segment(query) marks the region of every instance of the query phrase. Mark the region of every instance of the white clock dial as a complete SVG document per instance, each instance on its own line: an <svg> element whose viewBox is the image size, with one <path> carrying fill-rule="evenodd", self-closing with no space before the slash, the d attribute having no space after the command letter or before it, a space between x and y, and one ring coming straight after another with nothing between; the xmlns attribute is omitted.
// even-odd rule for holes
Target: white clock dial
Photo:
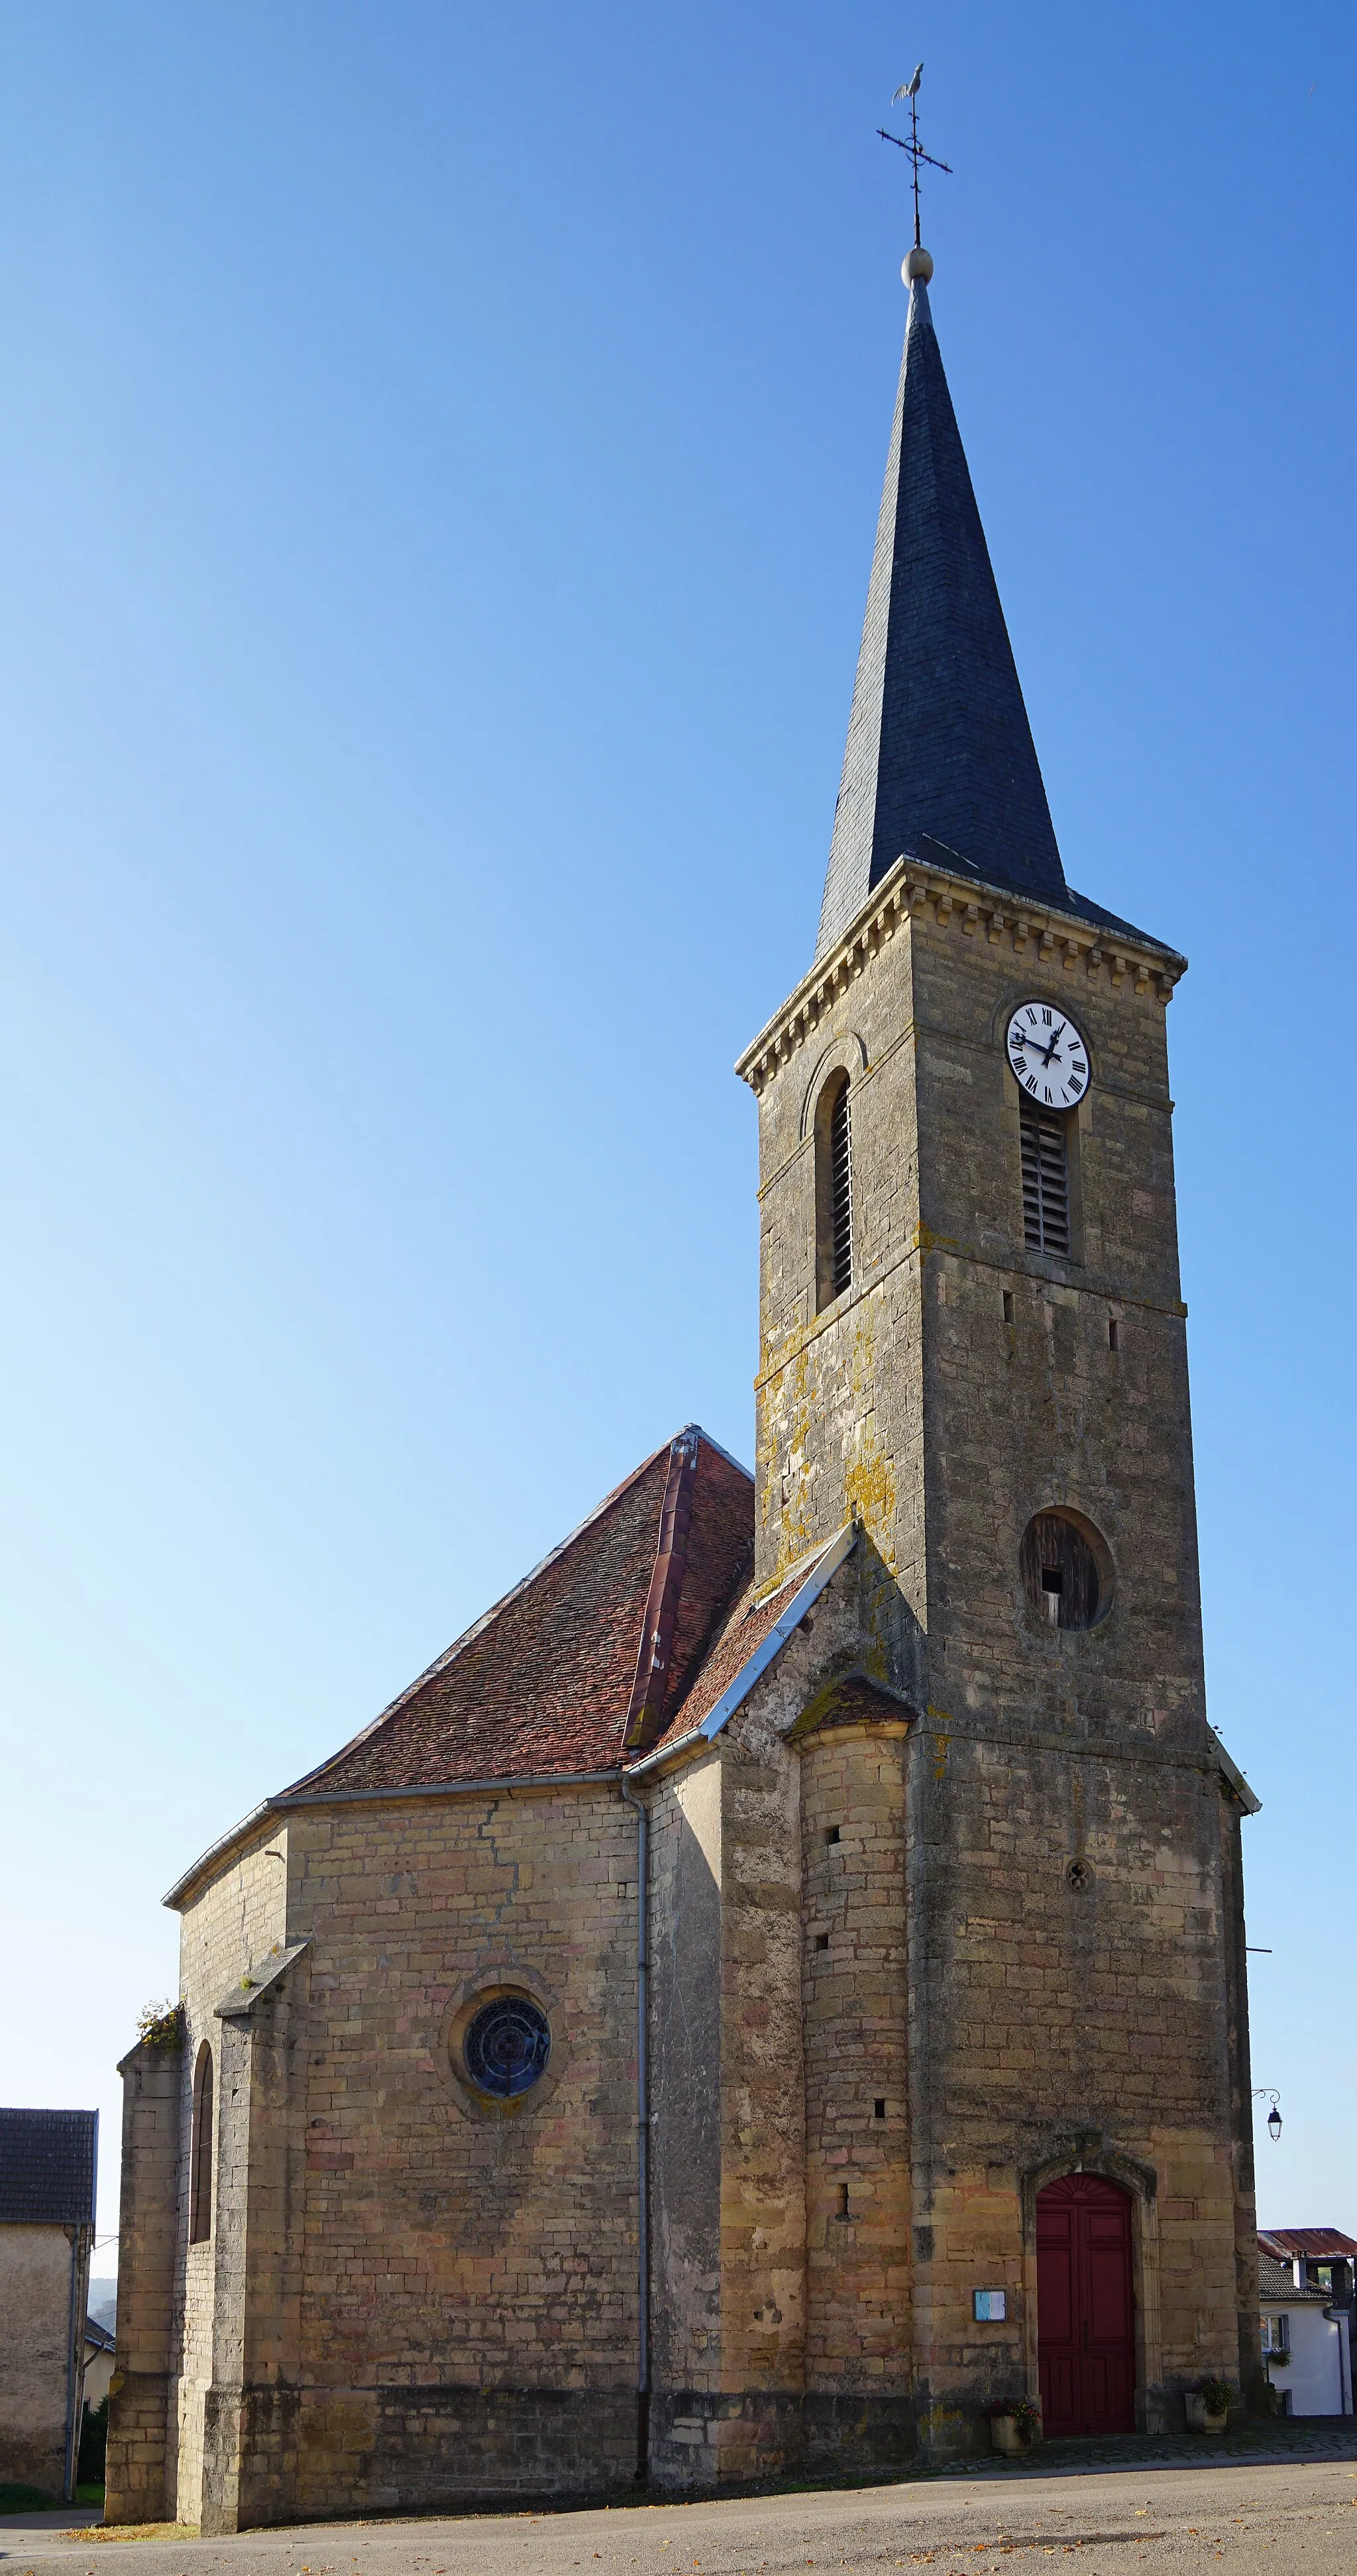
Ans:
<svg viewBox="0 0 1357 2576"><path fill-rule="evenodd" d="M1005 1049L1012 1070L1024 1094L1040 1107L1065 1111L1074 1108L1087 1091L1090 1076L1088 1048L1073 1019L1049 1002L1032 1000L1021 1003L1009 1018Z"/></svg>

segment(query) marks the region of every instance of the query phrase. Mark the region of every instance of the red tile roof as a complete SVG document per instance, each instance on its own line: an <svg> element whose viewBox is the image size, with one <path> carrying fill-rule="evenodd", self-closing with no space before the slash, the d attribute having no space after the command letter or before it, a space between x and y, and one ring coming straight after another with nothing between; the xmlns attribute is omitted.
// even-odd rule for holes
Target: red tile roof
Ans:
<svg viewBox="0 0 1357 2576"><path fill-rule="evenodd" d="M757 1601L752 1584L743 1588L716 1629L707 1654L692 1678L692 1686L685 1698L672 1691L664 1726L654 1745L672 1744L695 1730L715 1706L788 1607L807 1572L803 1565L776 1593Z"/></svg>
<svg viewBox="0 0 1357 2576"><path fill-rule="evenodd" d="M1259 2231L1259 2246L1266 2253L1287 2261L1297 2256L1316 2261L1357 2257L1357 2241L1334 2228L1300 2228Z"/></svg>
<svg viewBox="0 0 1357 2576"><path fill-rule="evenodd" d="M663 1729L647 1749L652 1754L683 1742L709 1718L794 1606L798 1595L810 1584L812 1601L842 1560L845 1542L852 1542L847 1529L793 1569L776 1592L758 1599L751 1584L741 1590L714 1631L707 1653L695 1671L686 1697L672 1692ZM819 1691L811 1706L815 1724L840 1725L889 1717L913 1719L916 1713L891 1691L883 1690L858 1671L838 1677Z"/></svg>
<svg viewBox="0 0 1357 2576"><path fill-rule="evenodd" d="M622 1732L634 1680L673 1444L667 1444L638 1468L539 1566L475 1624L348 1746L281 1794L281 1800L395 1791L475 1780L585 1772L620 1768ZM670 1659L669 1701L684 1690L733 1592L746 1579L753 1546L753 1483L746 1471L698 1431L691 1518Z"/></svg>

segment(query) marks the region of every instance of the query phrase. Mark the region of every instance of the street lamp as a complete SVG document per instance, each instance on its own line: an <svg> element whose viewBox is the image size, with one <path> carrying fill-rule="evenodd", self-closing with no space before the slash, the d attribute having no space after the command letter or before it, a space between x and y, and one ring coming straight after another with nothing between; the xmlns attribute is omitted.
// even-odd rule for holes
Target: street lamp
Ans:
<svg viewBox="0 0 1357 2576"><path fill-rule="evenodd" d="M1279 2141L1283 2125L1279 2107L1279 2095L1274 2088L1258 2087L1253 2089L1253 2099L1267 2098L1271 2105L1266 2124L1271 2138L1274 2144Z"/></svg>

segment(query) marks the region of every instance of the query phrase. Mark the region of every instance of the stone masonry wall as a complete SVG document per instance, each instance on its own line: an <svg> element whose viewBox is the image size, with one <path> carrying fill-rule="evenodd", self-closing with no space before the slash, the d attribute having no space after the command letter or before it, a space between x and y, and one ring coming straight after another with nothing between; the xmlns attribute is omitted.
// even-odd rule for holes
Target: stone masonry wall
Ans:
<svg viewBox="0 0 1357 2576"><path fill-rule="evenodd" d="M176 2367L169 2397L175 2422L169 2509L177 2519L197 2524L203 2517L204 2410L217 2376L238 2381L247 2254L243 2221L248 2148L248 2067L243 2043L217 2019L216 2008L244 1975L267 1959L286 1937L288 1828L277 1818L268 1820L183 1912L180 1948L180 1989L184 2004L186 2037L179 2073L174 2305L171 2336ZM204 2046L211 2051L214 2071L213 2216L210 2236L194 2244L189 2241L189 2159L194 2075Z"/></svg>
<svg viewBox="0 0 1357 2576"><path fill-rule="evenodd" d="M294 2349L278 2336L267 2368L246 2348L244 2453L256 2459L250 2511L327 2512L625 2483L635 2472L637 2337L635 2063L636 1821L615 1791L563 1789L294 1810L289 1833L289 1941L309 1940L294 2015L287 2122L305 2163L303 2240ZM479 2002L507 1988L530 1993L551 2020L552 2056L543 2081L508 2105L487 2105L459 2072L462 2032ZM295 2459L290 2485L268 2461Z"/></svg>
<svg viewBox="0 0 1357 2576"><path fill-rule="evenodd" d="M908 2446L909 2339L902 1749L905 1714L874 1727L813 1727L819 1687L884 1650L871 1632L879 1566L865 1543L856 1548L711 1751L651 1788L653 1853L655 2369L650 2469L661 2487L694 2488L806 2464L863 2467L899 2459ZM843 2172L858 2195L846 2223L837 2215ZM832 1926L833 1960L815 1943ZM713 2081L719 2011L719 2092Z"/></svg>
<svg viewBox="0 0 1357 2576"><path fill-rule="evenodd" d="M942 2453L979 2440L986 2397L1035 2384L1031 2177L1084 2151L1134 2178L1142 2281L1144 2407L1207 2367L1238 2370L1235 2265L1239 2160L1232 2128L1218 1779L1205 1728L1184 1324L1179 1293L1163 1002L1132 973L1068 971L1059 948L964 928L964 907L922 906L880 947L761 1091L763 1296L757 1463L760 1566L766 1576L856 1510L915 1627L927 1722L910 1744L907 1855L916 2403L924 2445ZM1053 1261L1023 1246L1017 1090L1001 1049L1009 1010L1029 993L1075 1012L1091 1048L1093 1079L1072 1139L1075 1257ZM1026 1601L1018 1545L1030 1515L1054 1504L1082 1513L1100 1531L1116 1581L1111 1613L1087 1633L1057 1630ZM854 1277L848 1292L815 1313L814 1110L821 1084L843 1065L852 1078ZM973 2288L1011 2286L1007 2324L976 2327Z"/></svg>
<svg viewBox="0 0 1357 2576"><path fill-rule="evenodd" d="M59 2501L64 2495L73 2242L61 2226L0 2224L0 2478L32 2486ZM78 2308L77 2323L83 2329L83 2305Z"/></svg>
<svg viewBox="0 0 1357 2576"><path fill-rule="evenodd" d="M647 1788L650 1813L651 2367L650 2456L660 2482L685 2486L701 2473L697 2456L705 2444L705 2396L720 2386L721 1994L720 1980L722 1847L721 1754L715 1748Z"/></svg>
<svg viewBox="0 0 1357 2576"><path fill-rule="evenodd" d="M909 2242L909 2145L904 1857L903 1723L893 1730L825 1727L801 1747L802 1956L806 2099L807 2319L806 2382L809 2391L864 2393L897 2401L898 2450L905 2446L912 2353Z"/></svg>
<svg viewBox="0 0 1357 2576"><path fill-rule="evenodd" d="M115 2369L111 2384L104 2517L109 2524L160 2520L173 2515L173 2385L176 2355L174 2310L182 2151L183 2048L179 2043L163 2049L139 2043L120 2064L124 2088L121 2153L119 2264Z"/></svg>

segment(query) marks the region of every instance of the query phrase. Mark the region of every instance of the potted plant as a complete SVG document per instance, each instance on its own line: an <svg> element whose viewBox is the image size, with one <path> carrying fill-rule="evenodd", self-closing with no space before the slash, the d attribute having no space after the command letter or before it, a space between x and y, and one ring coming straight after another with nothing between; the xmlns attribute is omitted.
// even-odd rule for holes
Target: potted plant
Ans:
<svg viewBox="0 0 1357 2576"><path fill-rule="evenodd" d="M1039 2405L1027 2397L1017 2401L998 2401L990 2410L991 2447L1001 2456L1018 2457L1041 2438L1042 2424Z"/></svg>
<svg viewBox="0 0 1357 2576"><path fill-rule="evenodd" d="M1196 2388L1185 2392L1186 2423L1189 2430L1200 2432L1219 2432L1225 2429L1234 2392L1229 2382L1219 2377L1205 2376L1197 2384Z"/></svg>

